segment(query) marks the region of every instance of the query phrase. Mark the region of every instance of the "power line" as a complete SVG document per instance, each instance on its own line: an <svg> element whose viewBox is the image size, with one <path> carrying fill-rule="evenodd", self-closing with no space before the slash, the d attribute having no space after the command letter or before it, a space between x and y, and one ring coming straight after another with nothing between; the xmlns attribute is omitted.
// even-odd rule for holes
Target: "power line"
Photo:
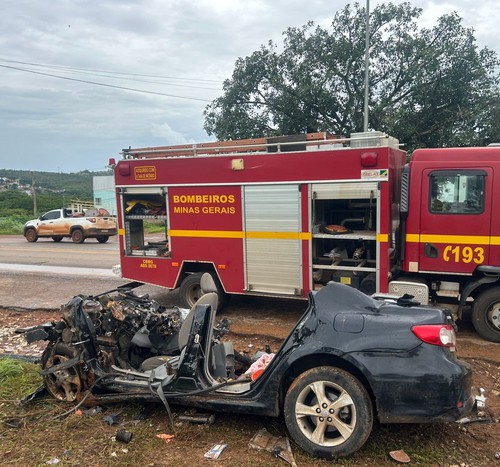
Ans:
<svg viewBox="0 0 500 467"><path fill-rule="evenodd" d="M77 71L88 72L104 73L120 75L154 78L169 79L187 81L203 82L210 83L221 84L219 80L214 80L198 78L175 77L159 75L153 75L133 73L120 72L104 70L86 69L66 66L58 65L51 65L34 63L30 62L18 61L0 58L0 61L19 64L23 65L36 66L64 70L64 69Z"/></svg>
<svg viewBox="0 0 500 467"><path fill-rule="evenodd" d="M144 90L109 84L92 81L78 79L42 72L16 67L5 65L0 65L0 67L40 75L52 77L66 80L101 86L106 87L131 91L149 94L181 99L198 101L205 102L213 102L211 100L200 98L182 96L158 92Z"/></svg>
<svg viewBox="0 0 500 467"><path fill-rule="evenodd" d="M186 84L173 83L166 81L160 81L140 79L122 76L116 76L105 74L107 72L93 72L79 71L67 70L68 73L88 74L88 75L115 79L119 79L129 81L144 83L155 84L196 89L215 91L220 91L222 88L209 87L197 86Z"/></svg>
<svg viewBox="0 0 500 467"><path fill-rule="evenodd" d="M220 91L220 88L198 86L187 84L172 83L167 81L160 81L140 79L123 76L117 76L106 74L104 74L108 72L102 72L78 71L70 69L63 69L60 70L69 73L75 73L94 76L116 79L124 80L143 83L155 84L196 89L215 91Z"/></svg>

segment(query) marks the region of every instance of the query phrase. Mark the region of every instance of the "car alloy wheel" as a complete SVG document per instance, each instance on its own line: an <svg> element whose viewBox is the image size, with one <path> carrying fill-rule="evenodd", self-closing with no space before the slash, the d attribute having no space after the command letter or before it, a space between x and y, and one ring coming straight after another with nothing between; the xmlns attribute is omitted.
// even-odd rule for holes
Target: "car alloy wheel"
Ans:
<svg viewBox="0 0 500 467"><path fill-rule="evenodd" d="M373 422L373 415L370 397L361 383L346 371L332 367L317 367L302 373L292 384L287 393L284 406L285 420L288 430L295 441L305 450L311 454L329 458L348 455L357 450L366 442L371 431Z"/></svg>

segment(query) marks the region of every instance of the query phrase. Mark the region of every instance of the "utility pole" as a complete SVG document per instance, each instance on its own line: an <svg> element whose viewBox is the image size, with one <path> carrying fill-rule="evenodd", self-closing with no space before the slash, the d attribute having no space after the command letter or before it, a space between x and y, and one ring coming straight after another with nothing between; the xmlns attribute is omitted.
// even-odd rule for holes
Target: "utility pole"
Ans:
<svg viewBox="0 0 500 467"><path fill-rule="evenodd" d="M34 176L34 172L31 172L32 178L32 187L33 205L33 211L35 218L37 215L37 207L36 194Z"/></svg>
<svg viewBox="0 0 500 467"><path fill-rule="evenodd" d="M365 43L365 82L364 105L364 116L363 131L366 132L368 131L368 111L369 89L369 55L370 37L369 16L370 18L369 5L369 0L366 0L366 23L365 30L366 28Z"/></svg>

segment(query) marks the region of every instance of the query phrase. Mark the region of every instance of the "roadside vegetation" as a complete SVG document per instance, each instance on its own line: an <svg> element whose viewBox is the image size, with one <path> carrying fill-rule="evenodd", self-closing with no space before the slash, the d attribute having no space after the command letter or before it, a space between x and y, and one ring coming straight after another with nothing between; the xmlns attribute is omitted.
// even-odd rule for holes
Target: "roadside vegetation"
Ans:
<svg viewBox="0 0 500 467"><path fill-rule="evenodd" d="M9 217L0 217L0 235L18 235L22 234L23 230L23 226L25 222L26 222L32 218L31 216L24 215L13 215Z"/></svg>
<svg viewBox="0 0 500 467"><path fill-rule="evenodd" d="M144 221L144 232L148 234L164 233L165 231L165 222L163 221Z"/></svg>

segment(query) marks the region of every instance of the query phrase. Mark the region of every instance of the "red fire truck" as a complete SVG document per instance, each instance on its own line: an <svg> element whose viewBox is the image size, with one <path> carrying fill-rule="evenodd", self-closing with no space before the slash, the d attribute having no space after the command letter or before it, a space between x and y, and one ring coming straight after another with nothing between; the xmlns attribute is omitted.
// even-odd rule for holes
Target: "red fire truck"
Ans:
<svg viewBox="0 0 500 467"><path fill-rule="evenodd" d="M411 294L422 304L454 299L459 318L467 307L472 307L472 319L477 332L488 340L500 343L500 214L500 184L500 147L425 149L415 150L410 162L396 139L378 132L353 134L348 140L323 133L176 146L125 149L121 161L109 160L114 169L117 195L122 277L174 289L178 287L185 306L190 306L200 293L199 284L202 273L210 272L217 281L222 303L232 294L263 295L299 298L333 280L355 287L366 293ZM158 234L145 235L145 226Z"/></svg>

